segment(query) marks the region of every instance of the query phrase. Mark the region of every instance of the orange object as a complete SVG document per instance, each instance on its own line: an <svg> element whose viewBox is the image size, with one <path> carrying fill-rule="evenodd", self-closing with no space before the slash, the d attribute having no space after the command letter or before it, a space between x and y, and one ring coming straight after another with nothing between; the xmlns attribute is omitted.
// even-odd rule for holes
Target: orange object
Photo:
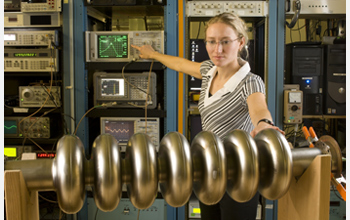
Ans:
<svg viewBox="0 0 350 220"><path fill-rule="evenodd" d="M310 134L306 126L303 126L302 130L304 134L305 138L309 143L309 147L312 148L314 148L314 144L312 143Z"/></svg>
<svg viewBox="0 0 350 220"><path fill-rule="evenodd" d="M314 127L309 127L309 132L312 138L317 138L316 134L313 128Z"/></svg>
<svg viewBox="0 0 350 220"><path fill-rule="evenodd" d="M337 181L332 173L331 174L331 180L333 185L335 185L337 190L340 194L344 201L346 201L346 190L343 186L342 184Z"/></svg>
<svg viewBox="0 0 350 220"><path fill-rule="evenodd" d="M310 136L310 134L306 126L303 126L302 130L304 134L306 140L308 140Z"/></svg>

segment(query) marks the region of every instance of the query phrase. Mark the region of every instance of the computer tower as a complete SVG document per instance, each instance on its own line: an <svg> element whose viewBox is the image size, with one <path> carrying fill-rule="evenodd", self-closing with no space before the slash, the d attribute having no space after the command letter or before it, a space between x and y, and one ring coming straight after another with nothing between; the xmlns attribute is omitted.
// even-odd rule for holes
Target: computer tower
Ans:
<svg viewBox="0 0 350 220"><path fill-rule="evenodd" d="M324 49L322 45L309 42L304 42L302 43L292 43L286 45L285 73L285 84L299 84L300 88L303 92L303 115L323 115L323 80L324 70L323 72L324 64Z"/></svg>
<svg viewBox="0 0 350 220"><path fill-rule="evenodd" d="M346 44L334 44L332 45L325 45L325 68L324 99L324 114L329 115L346 115Z"/></svg>

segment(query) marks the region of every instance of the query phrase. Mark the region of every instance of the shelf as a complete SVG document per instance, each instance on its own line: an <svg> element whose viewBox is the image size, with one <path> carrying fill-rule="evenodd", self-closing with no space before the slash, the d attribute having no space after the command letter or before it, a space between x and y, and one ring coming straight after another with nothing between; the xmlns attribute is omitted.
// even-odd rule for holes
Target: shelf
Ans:
<svg viewBox="0 0 350 220"><path fill-rule="evenodd" d="M28 112L24 112L18 113L13 112L13 109L9 108L4 108L4 113L5 117L8 116L28 116L32 114L38 110L38 108L28 108ZM32 117L38 117L45 112L53 108L43 108L35 115ZM54 114L61 113L61 112L60 108L57 109L49 113L48 115L50 114ZM19 106L18 108L20 108Z"/></svg>
<svg viewBox="0 0 350 220"><path fill-rule="evenodd" d="M143 7L155 7L160 6L167 5L167 1L165 0L147 0L149 1L141 0L122 1L112 0L102 0L98 1L84 0L84 6L100 7L106 8L119 7L125 8L130 7L138 8Z"/></svg>
<svg viewBox="0 0 350 220"><path fill-rule="evenodd" d="M121 69L128 63L126 62L88 62L90 63L86 63L86 69L102 70L109 71L114 71L121 72ZM126 72L131 71L143 71L141 72L149 71L151 64L151 62L136 62L127 66L125 69ZM154 61L152 70L163 70L165 69L164 65L159 62L155 62Z"/></svg>
<svg viewBox="0 0 350 220"><path fill-rule="evenodd" d="M51 145L56 143L60 137L56 137L58 138L51 138L47 139L41 138L35 139L37 138L33 138L31 139L37 143L37 144L41 145L45 144L49 144ZM4 138L4 145L22 145L23 143L23 138ZM25 145L34 145L34 143L28 139L27 138L24 144Z"/></svg>
<svg viewBox="0 0 350 220"><path fill-rule="evenodd" d="M145 111L146 110L142 109L116 108L115 109L109 108L107 109L96 109L90 112L87 116L88 117L145 117ZM152 109L148 109L147 112L147 117L159 117L163 118L166 117L166 112L162 110Z"/></svg>
<svg viewBox="0 0 350 220"><path fill-rule="evenodd" d="M46 77L50 78L51 74L50 72L4 72L4 75L7 77L11 76L14 77L35 77L33 76L38 77ZM60 73L58 72L53 72L53 75L57 75Z"/></svg>
<svg viewBox="0 0 350 220"><path fill-rule="evenodd" d="M315 118L330 119L345 119L346 117L346 115L303 115L302 118Z"/></svg>

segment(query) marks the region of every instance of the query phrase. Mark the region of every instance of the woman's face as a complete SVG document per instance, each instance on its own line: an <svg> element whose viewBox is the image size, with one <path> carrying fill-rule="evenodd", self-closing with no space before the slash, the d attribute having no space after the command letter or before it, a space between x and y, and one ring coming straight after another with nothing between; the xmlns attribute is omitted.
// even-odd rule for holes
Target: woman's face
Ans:
<svg viewBox="0 0 350 220"><path fill-rule="evenodd" d="M238 52L243 46L244 42L244 38L238 38L236 33L231 26L223 23L215 23L210 25L207 29L206 34L206 47L209 57L217 67L224 67L237 61Z"/></svg>

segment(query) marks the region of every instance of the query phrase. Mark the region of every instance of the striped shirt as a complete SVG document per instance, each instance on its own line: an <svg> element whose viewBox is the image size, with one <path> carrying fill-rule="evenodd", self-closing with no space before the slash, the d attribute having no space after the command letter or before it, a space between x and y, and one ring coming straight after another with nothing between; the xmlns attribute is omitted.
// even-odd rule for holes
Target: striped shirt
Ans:
<svg viewBox="0 0 350 220"><path fill-rule="evenodd" d="M247 131L249 134L254 128L248 111L247 98L252 94L258 92L265 94L265 87L264 83L260 77L250 72L250 68L249 63L240 59L239 62L241 67L225 84L221 89L211 96L209 96L209 90L213 77L216 73L216 66L209 60L202 63L200 70L202 77L202 82L198 108L201 116L202 128L205 131L211 131L218 135L222 141L227 133L235 129L241 129Z"/></svg>

